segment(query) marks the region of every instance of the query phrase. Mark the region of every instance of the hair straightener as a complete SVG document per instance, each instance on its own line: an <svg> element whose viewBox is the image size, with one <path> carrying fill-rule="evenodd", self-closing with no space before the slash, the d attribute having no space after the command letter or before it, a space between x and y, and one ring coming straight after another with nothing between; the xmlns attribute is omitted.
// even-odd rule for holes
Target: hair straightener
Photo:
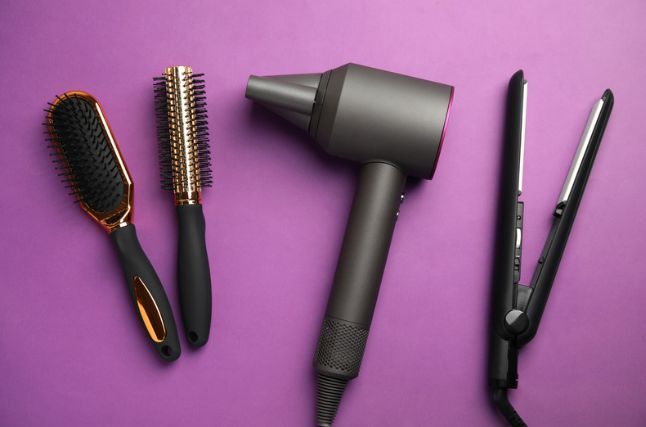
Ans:
<svg viewBox="0 0 646 427"><path fill-rule="evenodd" d="M546 304L591 170L614 103L612 92L608 89L593 106L553 213L553 223L529 286L520 285L523 216L524 204L519 200L522 190L527 94L527 82L521 69L511 77L508 91L505 135L503 152L494 276L491 311L491 333L488 378L492 401L511 426L527 426L510 403L507 396L507 389L517 388L517 359L519 349L535 336Z"/></svg>

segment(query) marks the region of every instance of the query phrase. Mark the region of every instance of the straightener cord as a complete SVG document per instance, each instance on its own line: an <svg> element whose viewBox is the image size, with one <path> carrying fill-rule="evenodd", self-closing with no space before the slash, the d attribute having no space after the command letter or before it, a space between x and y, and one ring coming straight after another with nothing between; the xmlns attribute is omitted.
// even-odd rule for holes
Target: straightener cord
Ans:
<svg viewBox="0 0 646 427"><path fill-rule="evenodd" d="M508 399L507 394L507 389L495 388L492 393L493 401L495 405L500 412L505 418L511 427L527 427L527 425L517 412Z"/></svg>

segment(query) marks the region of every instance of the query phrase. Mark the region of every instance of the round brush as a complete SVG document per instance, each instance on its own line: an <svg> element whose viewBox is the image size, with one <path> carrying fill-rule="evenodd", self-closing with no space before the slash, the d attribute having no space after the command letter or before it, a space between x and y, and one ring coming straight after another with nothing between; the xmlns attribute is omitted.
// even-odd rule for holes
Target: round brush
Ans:
<svg viewBox="0 0 646 427"><path fill-rule="evenodd" d="M201 204L201 189L211 185L210 153L209 149L206 104L203 75L193 73L190 67L182 66L168 67L161 77L154 78L154 88L157 120L159 153L161 169L161 183L162 189L173 191L179 224L178 265L178 284L183 324L187 338L192 345L198 347L203 345L208 341L212 311L210 270L205 240L205 222Z"/></svg>
<svg viewBox="0 0 646 427"><path fill-rule="evenodd" d="M140 246L132 220L133 210L133 183L101 107L95 98L85 92L68 92L57 97L48 110L46 124L51 145L55 153L57 168L81 207L86 212L108 232L116 247L129 292L141 321L154 348L162 358L169 361L175 360L181 355L175 323L168 300L157 274Z"/></svg>

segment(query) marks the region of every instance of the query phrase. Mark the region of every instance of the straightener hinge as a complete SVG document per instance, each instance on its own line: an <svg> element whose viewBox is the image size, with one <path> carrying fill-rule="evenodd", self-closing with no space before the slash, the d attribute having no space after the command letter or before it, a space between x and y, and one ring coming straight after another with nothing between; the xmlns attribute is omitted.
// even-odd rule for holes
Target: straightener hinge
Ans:
<svg viewBox="0 0 646 427"><path fill-rule="evenodd" d="M516 285L516 301L515 308L516 308L522 311L526 311L528 306L529 301L533 291L531 287L519 284Z"/></svg>

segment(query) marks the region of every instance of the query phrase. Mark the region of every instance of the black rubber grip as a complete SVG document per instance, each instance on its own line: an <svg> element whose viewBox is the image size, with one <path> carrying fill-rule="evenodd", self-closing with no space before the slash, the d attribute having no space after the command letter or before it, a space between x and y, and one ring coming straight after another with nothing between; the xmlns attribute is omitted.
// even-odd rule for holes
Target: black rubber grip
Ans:
<svg viewBox="0 0 646 427"><path fill-rule="evenodd" d="M174 361L180 356L181 351L174 319L170 305L163 287L153 267L141 247L137 237L134 225L130 224L113 231L110 236L117 249L119 258L131 298L148 337L153 346L161 358L168 361Z"/></svg>
<svg viewBox="0 0 646 427"><path fill-rule="evenodd" d="M338 320L327 317L324 320L320 334L314 362L315 368L317 372L327 374L346 379L354 378L358 376L368 336L368 330L357 326L351 323Z"/></svg>
<svg viewBox="0 0 646 427"><path fill-rule="evenodd" d="M201 205L183 205L177 206L179 225L178 272L178 281L182 320L187 339L193 346L198 347L202 346L208 341L210 330L212 310L212 297L210 271L205 239L205 221Z"/></svg>

